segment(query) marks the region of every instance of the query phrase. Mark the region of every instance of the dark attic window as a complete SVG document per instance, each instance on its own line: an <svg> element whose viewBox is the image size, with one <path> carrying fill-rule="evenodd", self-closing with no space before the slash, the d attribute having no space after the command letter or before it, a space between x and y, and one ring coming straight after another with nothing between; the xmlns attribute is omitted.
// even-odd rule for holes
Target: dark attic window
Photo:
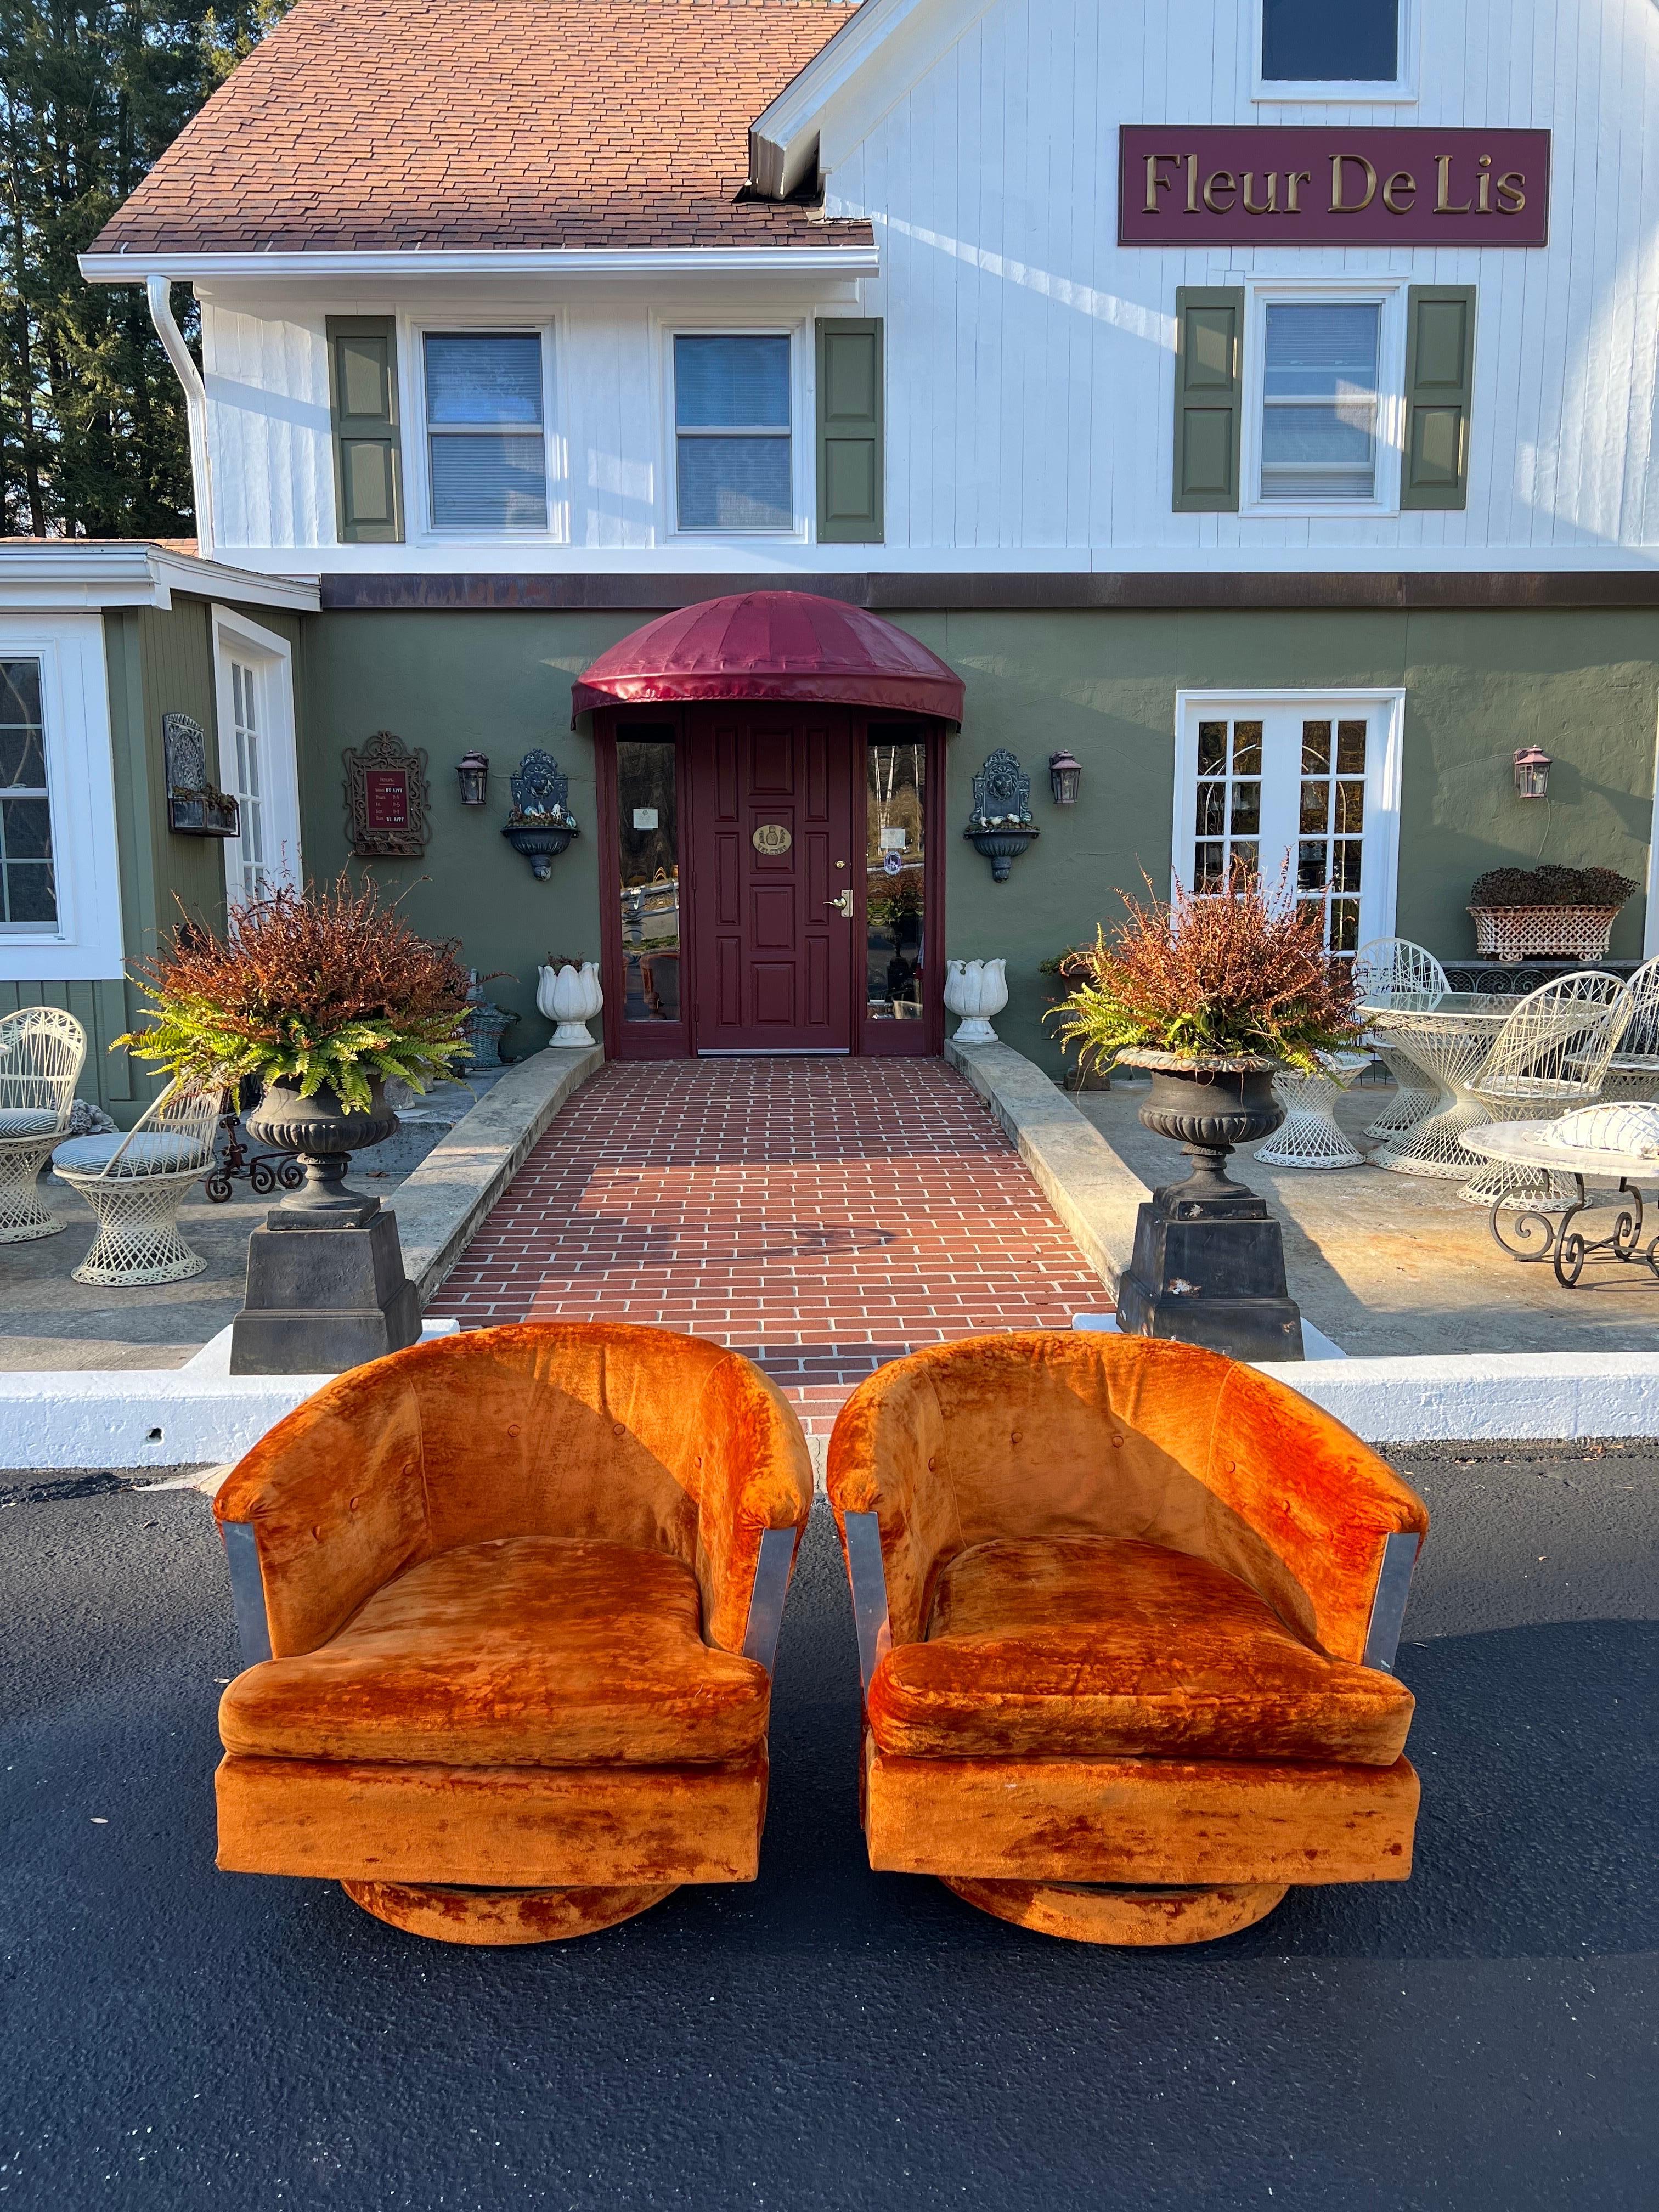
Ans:
<svg viewBox="0 0 1659 2212"><path fill-rule="evenodd" d="M1261 72L1264 82L1392 82L1398 79L1401 0L1346 0L1339 6L1328 0L1262 0L1263 47Z"/></svg>

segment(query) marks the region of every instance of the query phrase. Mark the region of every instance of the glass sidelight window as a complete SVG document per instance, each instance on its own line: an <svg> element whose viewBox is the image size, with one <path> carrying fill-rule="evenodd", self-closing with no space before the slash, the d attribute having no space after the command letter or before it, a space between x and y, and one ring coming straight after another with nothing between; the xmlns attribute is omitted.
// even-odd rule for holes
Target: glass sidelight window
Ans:
<svg viewBox="0 0 1659 2212"><path fill-rule="evenodd" d="M622 1019L628 1024L662 1024L680 1022L682 945L675 735L672 727L635 726L617 739L617 808L623 986Z"/></svg>
<svg viewBox="0 0 1659 2212"><path fill-rule="evenodd" d="M1268 890L1316 911L1327 949L1342 956L1393 928L1398 805L1398 697L1393 694L1352 701L1290 695L1271 699L1245 696L1234 703L1188 696L1182 704L1177 746L1176 876L1199 896L1219 892L1237 863Z"/></svg>
<svg viewBox="0 0 1659 2212"><path fill-rule="evenodd" d="M926 743L910 725L871 728L866 748L866 1018L884 1021L921 1021L926 1004L923 976L926 872Z"/></svg>

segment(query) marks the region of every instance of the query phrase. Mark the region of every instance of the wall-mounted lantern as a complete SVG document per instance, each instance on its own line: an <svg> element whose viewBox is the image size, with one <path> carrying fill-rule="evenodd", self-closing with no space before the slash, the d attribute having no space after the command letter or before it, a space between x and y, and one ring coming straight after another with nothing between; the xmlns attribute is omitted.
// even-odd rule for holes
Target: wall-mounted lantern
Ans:
<svg viewBox="0 0 1659 2212"><path fill-rule="evenodd" d="M1548 775L1553 763L1551 757L1535 745L1516 750L1513 762L1515 786L1519 795L1524 799L1543 799L1547 797Z"/></svg>
<svg viewBox="0 0 1659 2212"><path fill-rule="evenodd" d="M486 804L489 771L489 758L474 750L462 757L455 765L461 803L466 806L481 807Z"/></svg>
<svg viewBox="0 0 1659 2212"><path fill-rule="evenodd" d="M1069 750L1061 750L1050 755L1049 771L1054 804L1061 806L1071 806L1077 802L1081 773L1081 764Z"/></svg>

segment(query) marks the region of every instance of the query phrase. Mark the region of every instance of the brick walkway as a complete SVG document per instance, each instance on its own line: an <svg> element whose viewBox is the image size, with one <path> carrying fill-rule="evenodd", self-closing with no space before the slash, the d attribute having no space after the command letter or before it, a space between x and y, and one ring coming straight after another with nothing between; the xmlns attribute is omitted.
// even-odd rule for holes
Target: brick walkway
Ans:
<svg viewBox="0 0 1659 2212"><path fill-rule="evenodd" d="M518 1174L429 1309L469 1326L567 1316L623 1319L685 1329L734 1346L759 1361L792 1396L810 1433L825 1433L849 1389L881 1363L918 1346L980 1332L1067 1325L1074 1310L1103 1305L1108 1294L1048 1208L1009 1143L966 1084L939 1060L757 1059L606 1066L560 1115Z"/></svg>

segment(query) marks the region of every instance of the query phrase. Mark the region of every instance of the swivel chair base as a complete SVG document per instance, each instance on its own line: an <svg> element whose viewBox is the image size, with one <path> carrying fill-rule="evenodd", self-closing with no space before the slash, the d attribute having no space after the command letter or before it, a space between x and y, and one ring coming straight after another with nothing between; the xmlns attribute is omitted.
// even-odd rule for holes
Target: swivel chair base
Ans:
<svg viewBox="0 0 1659 2212"><path fill-rule="evenodd" d="M1288 1885L1250 1884L1224 1887L1123 1885L982 1880L940 1876L945 1887L979 1910L1033 1931L1071 1941L1123 1947L1169 1947L1206 1942L1235 1933L1266 1917L1286 1896Z"/></svg>
<svg viewBox="0 0 1659 2212"><path fill-rule="evenodd" d="M638 1915L672 1894L679 1884L510 1888L347 1880L340 1884L346 1896L373 1917L410 1934L459 1945L502 1947L554 1942L592 1933Z"/></svg>

